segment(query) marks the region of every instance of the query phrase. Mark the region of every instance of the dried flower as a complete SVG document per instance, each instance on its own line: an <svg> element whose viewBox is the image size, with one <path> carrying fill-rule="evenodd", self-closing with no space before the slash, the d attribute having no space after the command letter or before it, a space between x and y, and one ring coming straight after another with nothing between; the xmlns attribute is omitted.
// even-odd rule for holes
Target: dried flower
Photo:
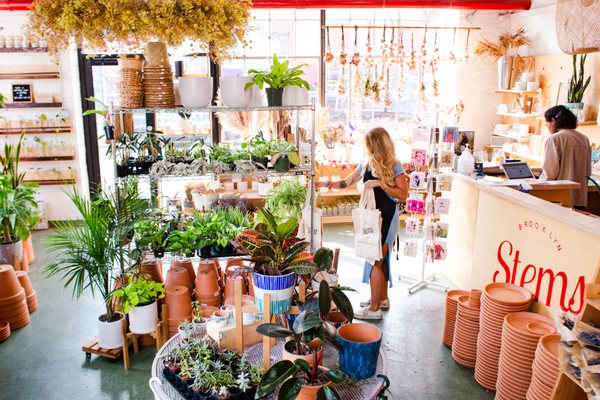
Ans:
<svg viewBox="0 0 600 400"><path fill-rule="evenodd" d="M525 29L521 26L515 33L507 32L500 35L497 43L492 42L485 39L479 42L475 50L475 54L478 56L486 56L496 60L506 55L509 49L519 47L530 44L530 40L526 35Z"/></svg>

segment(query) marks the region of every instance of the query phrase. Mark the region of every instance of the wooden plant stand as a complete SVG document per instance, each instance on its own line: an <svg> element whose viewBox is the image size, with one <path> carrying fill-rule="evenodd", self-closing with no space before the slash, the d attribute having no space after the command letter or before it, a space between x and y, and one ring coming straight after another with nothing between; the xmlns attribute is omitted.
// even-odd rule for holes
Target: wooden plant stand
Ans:
<svg viewBox="0 0 600 400"><path fill-rule="evenodd" d="M585 289L586 297L585 303L580 318L581 321L592 323L596 325L600 325L600 263L596 270L593 283L587 284ZM580 380L560 370L558 379L554 387L551 400L586 400L588 397L586 391L584 390Z"/></svg>

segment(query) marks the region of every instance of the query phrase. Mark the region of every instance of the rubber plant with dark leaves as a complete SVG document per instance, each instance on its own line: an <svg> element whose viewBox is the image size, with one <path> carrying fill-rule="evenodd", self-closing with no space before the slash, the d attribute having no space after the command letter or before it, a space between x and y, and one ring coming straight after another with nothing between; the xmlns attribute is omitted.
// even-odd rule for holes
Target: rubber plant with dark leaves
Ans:
<svg viewBox="0 0 600 400"><path fill-rule="evenodd" d="M267 209L259 208L257 217L258 223L254 229L246 229L234 240L234 245L240 252L250 255L254 264L253 270L261 274L273 276L287 274L293 272L300 275L313 274L319 270L313 260L313 256L308 250L311 244L297 237L298 227L298 219L290 218L278 224L276 218Z"/></svg>
<svg viewBox="0 0 600 400"><path fill-rule="evenodd" d="M331 384L345 385L350 386L355 383L347 374L340 370L330 369L328 370L318 366L316 362L311 365L303 359L298 359L293 362L288 360L282 360L273 365L263 376L258 386L256 396L258 398L262 398L273 392L279 387L278 400L294 400L303 389L303 385L308 386L320 386L317 392L317 400L341 399L340 395Z"/></svg>

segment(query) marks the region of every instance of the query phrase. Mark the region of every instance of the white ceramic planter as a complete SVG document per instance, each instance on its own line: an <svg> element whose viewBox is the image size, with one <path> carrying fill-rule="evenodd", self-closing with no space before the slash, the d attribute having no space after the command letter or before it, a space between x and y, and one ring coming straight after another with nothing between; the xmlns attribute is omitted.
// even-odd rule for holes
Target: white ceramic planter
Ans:
<svg viewBox="0 0 600 400"><path fill-rule="evenodd" d="M213 87L212 78L208 77L179 77L179 89L182 105L187 108L203 108L208 106L211 104L213 93Z"/></svg>
<svg viewBox="0 0 600 400"><path fill-rule="evenodd" d="M296 86L288 86L284 88L283 99L283 106L303 106L309 104L309 92L307 89Z"/></svg>
<svg viewBox="0 0 600 400"><path fill-rule="evenodd" d="M219 196L219 193L214 194L207 194L196 192L192 192L192 199L196 210L210 210L213 206L217 204Z"/></svg>
<svg viewBox="0 0 600 400"><path fill-rule="evenodd" d="M147 334L155 331L155 322L158 316L157 302L150 303L152 304L142 306L138 306L129 312L129 327L131 332L138 334Z"/></svg>
<svg viewBox="0 0 600 400"><path fill-rule="evenodd" d="M311 282L311 286L313 291L318 291L319 289L321 280L325 279L328 283L330 287L337 286L338 286L338 282L339 276L334 274L330 274L326 272L323 271L316 273L314 278Z"/></svg>
<svg viewBox="0 0 600 400"><path fill-rule="evenodd" d="M273 187L273 183L271 182L264 182L266 183L259 182L258 185L258 194L261 196L266 196L269 190Z"/></svg>
<svg viewBox="0 0 600 400"><path fill-rule="evenodd" d="M267 102L266 101L266 95L264 91L260 89L256 86L252 86L252 99L250 105L252 107L259 107L266 106Z"/></svg>
<svg viewBox="0 0 600 400"><path fill-rule="evenodd" d="M246 108L251 104L253 96L253 92L252 88L244 89L246 84L252 81L251 77L244 76L242 77L222 77L220 80L220 93L221 99L226 107L235 108Z"/></svg>
<svg viewBox="0 0 600 400"><path fill-rule="evenodd" d="M98 319L98 344L100 348L105 349L114 349L121 348L123 344L122 337L122 316L118 321L110 322L103 322Z"/></svg>

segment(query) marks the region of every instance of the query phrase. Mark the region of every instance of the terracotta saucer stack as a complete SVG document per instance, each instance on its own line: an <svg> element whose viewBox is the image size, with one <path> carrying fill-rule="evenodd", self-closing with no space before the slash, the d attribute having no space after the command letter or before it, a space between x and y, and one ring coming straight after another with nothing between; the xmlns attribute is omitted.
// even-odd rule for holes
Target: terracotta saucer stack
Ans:
<svg viewBox="0 0 600 400"><path fill-rule="evenodd" d="M7 339L10 335L11 331L10 330L10 324L6 321L0 321L0 342L2 342Z"/></svg>
<svg viewBox="0 0 600 400"><path fill-rule="evenodd" d="M30 318L25 290L21 285L15 271L11 265L0 265L0 320L8 322L12 332L25 326L30 322Z"/></svg>
<svg viewBox="0 0 600 400"><path fill-rule="evenodd" d="M467 296L460 296L457 303L458 307L452 347L452 355L455 361L460 365L467 368L474 368L475 364L477 349L477 338L479 331L479 325L480 311L478 307L473 307L469 304L478 304L478 301L471 301L471 295ZM476 291L475 296L479 295L480 291Z"/></svg>
<svg viewBox="0 0 600 400"><path fill-rule="evenodd" d="M36 292L33 287L29 278L28 272L22 271L16 271L17 277L22 287L25 289L27 306L30 314L34 312L38 309L38 307Z"/></svg>
<svg viewBox="0 0 600 400"><path fill-rule="evenodd" d="M560 334L543 336L538 343L532 367L532 377L530 385L526 395L526 400L548 400L551 398L555 382L558 378L559 374L558 349L560 342Z"/></svg>
<svg viewBox="0 0 600 400"><path fill-rule="evenodd" d="M499 359L503 325L505 316L510 313L528 310L532 299L532 294L526 289L519 286L506 283L492 283L485 287L481 296L480 329L478 336L475 372L475 379L481 386L488 390L495 391L498 372L498 363Z"/></svg>
<svg viewBox="0 0 600 400"><path fill-rule="evenodd" d="M554 322L551 318L531 312L517 312L506 315L504 322L502 336L502 342L498 368L498 377L496 387L496 400L525 400L531 382L532 372L532 366L536 350L541 337L555 333Z"/></svg>
<svg viewBox="0 0 600 400"><path fill-rule="evenodd" d="M461 296L468 296L469 292L462 290L452 290L447 292L446 301L446 308L444 328L443 338L443 342L447 347L452 347L458 305L457 304L458 298Z"/></svg>

